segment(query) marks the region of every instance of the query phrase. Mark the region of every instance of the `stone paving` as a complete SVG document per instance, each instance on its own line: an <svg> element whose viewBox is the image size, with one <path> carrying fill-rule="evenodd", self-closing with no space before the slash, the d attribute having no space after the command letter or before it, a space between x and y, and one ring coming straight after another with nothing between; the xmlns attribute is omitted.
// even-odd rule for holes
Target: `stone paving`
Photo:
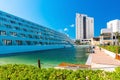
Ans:
<svg viewBox="0 0 120 80"><path fill-rule="evenodd" d="M95 53L91 54L92 56L92 61L93 63L102 64L113 65L120 66L120 61L113 58L101 50L101 52L97 46L95 49Z"/></svg>
<svg viewBox="0 0 120 80"><path fill-rule="evenodd" d="M115 59L107 54L102 50L99 49L99 47L97 47L94 49L95 53L90 53L88 60L86 64L91 65L91 66L94 70L95 67L96 69L99 68L100 69L113 71L115 67L120 66L120 61Z"/></svg>

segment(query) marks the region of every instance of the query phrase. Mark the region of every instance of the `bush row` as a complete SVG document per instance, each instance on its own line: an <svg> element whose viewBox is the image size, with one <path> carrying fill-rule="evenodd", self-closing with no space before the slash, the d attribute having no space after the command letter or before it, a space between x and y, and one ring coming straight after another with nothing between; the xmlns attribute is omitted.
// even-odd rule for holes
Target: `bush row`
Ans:
<svg viewBox="0 0 120 80"><path fill-rule="evenodd" d="M52 69L54 68L44 69L45 68L40 69L34 66L28 65L22 65L18 64L20 65L14 64L15 65L10 64L8 65L4 65L0 66L0 80L120 80L120 68L116 68L116 71L112 72L107 72L100 70L78 70L76 71L68 70Z"/></svg>

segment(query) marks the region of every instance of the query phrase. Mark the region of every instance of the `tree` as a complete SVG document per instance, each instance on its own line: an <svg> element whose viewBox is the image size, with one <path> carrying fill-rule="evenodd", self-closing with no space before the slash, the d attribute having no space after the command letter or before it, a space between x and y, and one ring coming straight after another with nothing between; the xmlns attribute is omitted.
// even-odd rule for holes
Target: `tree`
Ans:
<svg viewBox="0 0 120 80"><path fill-rule="evenodd" d="M119 41L120 43L120 39L119 36L120 38L120 33L118 32L116 32L114 33L115 37L115 45L118 45ZM117 41L117 39L118 39L118 40Z"/></svg>
<svg viewBox="0 0 120 80"><path fill-rule="evenodd" d="M100 33L100 36L104 36L103 32L101 35Z"/></svg>
<svg viewBox="0 0 120 80"><path fill-rule="evenodd" d="M120 42L120 34L118 37L118 45Z"/></svg>
<svg viewBox="0 0 120 80"><path fill-rule="evenodd" d="M80 40L76 40L75 43L75 44L80 45L81 44Z"/></svg>

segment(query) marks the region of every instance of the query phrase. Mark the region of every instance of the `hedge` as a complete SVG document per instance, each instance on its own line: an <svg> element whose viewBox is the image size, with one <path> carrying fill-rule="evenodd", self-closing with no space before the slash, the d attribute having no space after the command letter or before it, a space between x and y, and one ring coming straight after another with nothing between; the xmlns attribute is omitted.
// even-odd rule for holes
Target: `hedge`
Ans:
<svg viewBox="0 0 120 80"><path fill-rule="evenodd" d="M40 69L34 66L28 65L24 65L18 64L20 65L14 64L15 65L10 64L8 65L1 65L0 68L0 80L119 80L120 78L120 69L119 67L115 69L117 70L113 72L106 72L102 70L76 70L78 71L66 70L65 69L63 70L50 68L48 69L43 69L45 68Z"/></svg>

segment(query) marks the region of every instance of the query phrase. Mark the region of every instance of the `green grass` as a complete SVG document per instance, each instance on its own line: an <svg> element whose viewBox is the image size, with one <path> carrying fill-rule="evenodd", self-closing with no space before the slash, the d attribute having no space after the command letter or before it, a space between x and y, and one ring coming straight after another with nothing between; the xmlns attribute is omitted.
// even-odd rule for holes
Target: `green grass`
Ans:
<svg viewBox="0 0 120 80"><path fill-rule="evenodd" d="M120 46L99 46L101 47L112 52L117 53L117 49L118 49L118 53L120 53Z"/></svg>
<svg viewBox="0 0 120 80"><path fill-rule="evenodd" d="M40 69L34 66L26 65L22 65L18 64L20 65L14 64L15 65L10 64L8 65L1 65L0 68L0 80L119 80L120 78L120 68L116 68L116 71L112 72L106 72L102 70L79 70L75 71L69 70L63 70L50 68L48 69Z"/></svg>

